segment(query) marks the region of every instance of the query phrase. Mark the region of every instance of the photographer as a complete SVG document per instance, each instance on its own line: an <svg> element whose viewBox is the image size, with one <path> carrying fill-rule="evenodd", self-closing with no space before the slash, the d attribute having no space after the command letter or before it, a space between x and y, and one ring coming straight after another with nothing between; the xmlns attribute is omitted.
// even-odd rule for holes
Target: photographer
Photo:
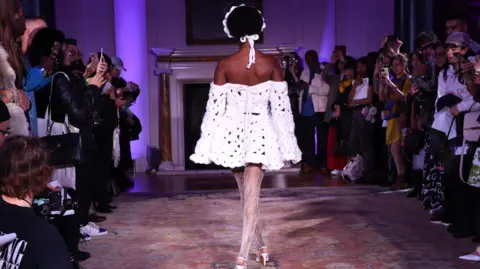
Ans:
<svg viewBox="0 0 480 269"><path fill-rule="evenodd" d="M120 162L117 168L114 169L115 179L121 191L125 191L129 188L133 187L133 183L127 175L127 171L134 166L131 154L130 141L134 141L139 139L139 135L142 130L142 127L140 121L137 116L128 108L133 105L140 94L140 90L137 84L129 81L125 90L121 92L121 98L127 102L125 106L120 111L119 125L120 129Z"/></svg>
<svg viewBox="0 0 480 269"><path fill-rule="evenodd" d="M0 234L5 234L15 233L17 238L4 246L0 247L0 264L7 268L67 269L72 267L67 249L61 237L55 228L41 217L37 216L32 207L33 196L43 189L51 178L53 170L48 164L48 151L37 137L13 136L7 138L0 148L0 191L1 195L0 202Z"/></svg>
<svg viewBox="0 0 480 269"><path fill-rule="evenodd" d="M94 134L98 151L95 157L95 180L96 184L94 192L94 206L96 211L100 213L110 213L116 208L109 204L110 195L108 190L109 182L109 176L111 171L112 161L112 157L115 158L112 152L118 152L119 155L118 149L114 148L114 135L119 135L114 132L118 125L119 117L119 108L124 107L127 102L122 99L120 89L125 87L126 83L120 79L112 77L112 70L115 68L112 63L110 57L104 54L97 53L97 57L107 63L107 68L105 74L110 80L103 86L103 94L100 103L100 108L98 112L98 117L94 129ZM87 69L90 63L87 65Z"/></svg>

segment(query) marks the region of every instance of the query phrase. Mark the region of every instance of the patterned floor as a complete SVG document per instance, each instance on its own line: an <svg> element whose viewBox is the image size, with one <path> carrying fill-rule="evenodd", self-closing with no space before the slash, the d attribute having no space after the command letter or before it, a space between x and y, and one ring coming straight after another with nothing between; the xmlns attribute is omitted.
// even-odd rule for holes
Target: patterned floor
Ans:
<svg viewBox="0 0 480 269"><path fill-rule="evenodd" d="M277 190L262 190L261 213L265 234L272 257L282 269L322 268L329 269L436 269L461 269L480 268L480 263L460 261L456 258L473 250L474 246L469 239L455 240L446 232L444 227L428 223L428 214L421 209L418 200L405 198L403 194L377 194L381 189L374 187L330 187L326 188L301 188ZM241 230L239 199L236 191L218 191L209 193L194 193L164 197L129 194L117 198L118 208L103 225L111 230L110 234L101 238L95 238L82 248L92 253L92 257L81 265L87 269L194 269L225 268L225 263L235 259Z"/></svg>

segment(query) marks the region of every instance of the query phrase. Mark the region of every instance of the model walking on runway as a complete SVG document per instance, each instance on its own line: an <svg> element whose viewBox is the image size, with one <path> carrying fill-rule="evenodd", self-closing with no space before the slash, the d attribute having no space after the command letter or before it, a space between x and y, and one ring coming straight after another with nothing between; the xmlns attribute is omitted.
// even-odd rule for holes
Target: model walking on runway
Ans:
<svg viewBox="0 0 480 269"><path fill-rule="evenodd" d="M287 160L296 163L300 161L301 155L294 133L294 125L287 85L283 80L283 71L276 57L266 55L254 49L254 44L265 27L264 19L259 10L252 7L241 5L230 8L223 22L225 32L229 37L239 40L241 44L238 52L222 60L218 63L210 90L207 108L201 127L202 134L190 159L196 163L205 164L214 163L231 169L238 184L243 211L243 227L241 244L236 264L236 269L245 269L252 240L255 239L258 249L257 261L265 264L269 260L267 247L262 237L260 226L258 225L259 215L258 209L261 184L265 170L277 170L282 168Z"/></svg>

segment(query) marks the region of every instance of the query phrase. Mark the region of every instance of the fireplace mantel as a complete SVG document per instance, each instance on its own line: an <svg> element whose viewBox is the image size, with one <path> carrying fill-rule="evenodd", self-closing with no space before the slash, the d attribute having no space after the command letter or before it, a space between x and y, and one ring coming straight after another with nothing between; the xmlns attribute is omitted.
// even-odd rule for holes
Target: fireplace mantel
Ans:
<svg viewBox="0 0 480 269"><path fill-rule="evenodd" d="M209 49L202 47L191 48L178 50L171 48L154 48L150 51L156 58L154 72L158 77L159 92L158 109L159 124L158 137L160 146L163 152L162 163L159 170L185 170L184 131L183 86L186 83L208 83L212 81L217 63L217 61L236 52L238 49L234 47L230 48ZM279 56L292 53L296 51L296 46L259 47L258 50L266 54Z"/></svg>

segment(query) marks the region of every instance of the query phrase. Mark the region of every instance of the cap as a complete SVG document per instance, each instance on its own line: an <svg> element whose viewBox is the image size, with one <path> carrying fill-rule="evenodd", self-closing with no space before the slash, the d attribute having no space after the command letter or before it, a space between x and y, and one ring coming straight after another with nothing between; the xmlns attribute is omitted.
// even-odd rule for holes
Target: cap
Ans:
<svg viewBox="0 0 480 269"><path fill-rule="evenodd" d="M454 32L448 36L446 41L445 44L450 44L458 46L469 47L471 41L470 37L467 33L461 32Z"/></svg>
<svg viewBox="0 0 480 269"><path fill-rule="evenodd" d="M124 64L122 60L122 59L119 58L115 56L114 55L111 59L111 61L114 67L120 70L127 71L124 66Z"/></svg>

